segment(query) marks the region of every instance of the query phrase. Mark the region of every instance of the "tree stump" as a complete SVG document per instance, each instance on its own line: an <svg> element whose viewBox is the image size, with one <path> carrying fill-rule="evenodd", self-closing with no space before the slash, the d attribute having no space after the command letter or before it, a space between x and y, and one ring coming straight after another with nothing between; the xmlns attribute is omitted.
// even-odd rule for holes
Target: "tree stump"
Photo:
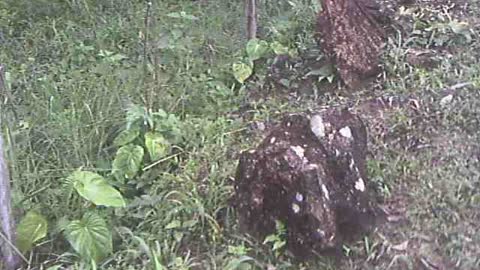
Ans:
<svg viewBox="0 0 480 270"><path fill-rule="evenodd" d="M366 157L367 137L366 128L360 119L347 110L326 110L313 115L297 114L287 116L263 141L257 149L242 153L236 175L234 203L238 213L241 228L262 240L268 235L274 233L276 221L281 221L287 228L287 246L297 257L308 257L317 252L322 253L340 249L343 240L350 239L358 233L367 230L373 223L375 212L367 192Z"/></svg>
<svg viewBox="0 0 480 270"><path fill-rule="evenodd" d="M319 14L317 20L317 29L319 36L319 44L324 52L336 65L340 79L344 82L346 86L352 89L358 87L361 81L369 77L376 75L380 70L379 66L381 52L384 45L385 36L385 32L381 25L388 20L382 14L377 3L373 0L321 0L322 10Z"/></svg>

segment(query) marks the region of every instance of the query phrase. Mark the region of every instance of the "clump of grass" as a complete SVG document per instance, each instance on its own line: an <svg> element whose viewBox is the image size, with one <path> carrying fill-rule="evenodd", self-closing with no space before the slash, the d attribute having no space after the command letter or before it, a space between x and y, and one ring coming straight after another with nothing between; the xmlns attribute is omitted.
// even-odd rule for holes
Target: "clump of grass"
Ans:
<svg viewBox="0 0 480 270"><path fill-rule="evenodd" d="M371 140L372 157L369 166L372 182L380 190L379 200L391 209L397 223L388 224L357 242L345 244L343 263L335 264L324 258L300 264L287 254L276 252L240 232L235 222L235 211L229 206L237 153L252 146L260 134L251 130L252 122L274 122L281 113L299 109L297 101L274 98L252 101L246 93L263 82L260 77L245 85L237 84L230 67L244 52L243 6L227 1L152 1L152 7L141 1L6 1L0 2L0 58L7 67L11 97L2 100L2 131L8 135L17 219L32 208L46 217L50 225L47 237L32 250L29 263L32 268L62 265L73 268L92 267L69 246L61 229L66 220L79 219L91 208L99 211L113 232L113 250L100 266L107 269L266 269L355 269L359 265L377 269L404 269L422 264L472 269L478 268L479 240L476 231L479 183L478 159L479 97L478 61L473 48L480 48L475 30L469 43L451 31L438 35L459 52L454 57L440 51L440 64L429 70L406 63L405 55L409 49L423 46L424 34L415 32L391 41L385 62L387 72L381 82L385 94L413 98L421 105L416 112L404 107L390 112L384 123L395 141ZM158 161L143 157L138 175L119 183L111 171L118 148L113 142L127 126L127 113L135 105L148 115L161 110L175 116L178 141L172 141L167 155ZM279 42L303 52L316 49L313 37L314 7L309 1L291 1L281 4L265 1L261 6L262 38ZM102 175L127 198L127 207L113 210L94 206L65 187L66 177L79 168ZM303 102L314 109L320 103L344 103L344 98L320 93L320 98ZM448 87L463 82L472 83L456 91L451 103L440 102L449 92ZM404 145L416 138L422 146L413 150ZM149 131L147 121L141 125L144 133ZM137 138L136 145L146 147L145 142ZM472 9L471 14L480 14L478 9ZM359 97L351 97L352 105Z"/></svg>

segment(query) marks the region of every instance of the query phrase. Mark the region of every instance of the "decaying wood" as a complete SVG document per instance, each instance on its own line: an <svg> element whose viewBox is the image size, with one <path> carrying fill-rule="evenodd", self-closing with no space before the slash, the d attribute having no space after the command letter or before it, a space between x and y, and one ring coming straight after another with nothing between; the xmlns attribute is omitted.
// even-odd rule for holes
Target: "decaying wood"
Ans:
<svg viewBox="0 0 480 270"><path fill-rule="evenodd" d="M367 190L368 180L366 169L367 137L366 128L360 118L347 110L327 109L310 115L304 114L287 115L267 136L257 148L242 153L236 175L234 205L238 212L240 227L262 241L267 235L275 233L276 221L282 222L287 228L286 240L288 249L299 258L305 258L317 253L327 254L333 251L338 251L344 241L355 238L372 227L376 218L376 210Z"/></svg>
<svg viewBox="0 0 480 270"><path fill-rule="evenodd" d="M384 43L385 36L385 32L381 25L385 20L379 10L379 7L375 0L322 0L322 10L319 15L317 21L317 27L319 35L319 42L325 54L331 58L335 63L341 80L350 88L356 88L362 80L375 75L379 72L380 57Z"/></svg>
<svg viewBox="0 0 480 270"><path fill-rule="evenodd" d="M11 211L11 196L10 181L7 164L4 157L3 140L0 132L0 233L2 234L0 237L0 269L11 270L16 269L19 261L18 257L12 247L12 243L15 244L15 230L14 223ZM6 91L4 77L4 69L2 65L0 65L0 93ZM3 269L2 266L2 261L3 263Z"/></svg>
<svg viewBox="0 0 480 270"><path fill-rule="evenodd" d="M246 10L247 26L247 36L248 40L250 40L256 38L257 32L257 17L256 4L256 0L246 0L245 5Z"/></svg>

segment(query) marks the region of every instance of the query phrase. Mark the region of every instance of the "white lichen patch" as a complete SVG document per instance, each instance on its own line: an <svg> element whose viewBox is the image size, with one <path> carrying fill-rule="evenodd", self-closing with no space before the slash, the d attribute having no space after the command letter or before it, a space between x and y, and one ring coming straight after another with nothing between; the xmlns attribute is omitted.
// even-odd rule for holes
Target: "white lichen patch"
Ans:
<svg viewBox="0 0 480 270"><path fill-rule="evenodd" d="M325 237L325 232L319 228L316 230L316 231L320 237L323 237L321 238Z"/></svg>
<svg viewBox="0 0 480 270"><path fill-rule="evenodd" d="M364 182L362 178L359 178L355 183L355 189L356 189L363 192L364 190L365 192L365 186Z"/></svg>
<svg viewBox="0 0 480 270"><path fill-rule="evenodd" d="M318 165L316 164L307 164L304 168L305 171L308 171L318 169Z"/></svg>
<svg viewBox="0 0 480 270"><path fill-rule="evenodd" d="M293 202L291 207L294 213L296 214L300 212L300 206L298 204L294 203Z"/></svg>
<svg viewBox="0 0 480 270"><path fill-rule="evenodd" d="M301 158L303 158L304 157L305 149L300 146L291 146L290 149L292 149L295 153L295 154Z"/></svg>
<svg viewBox="0 0 480 270"><path fill-rule="evenodd" d="M354 169L355 165L354 159L352 157L350 161L349 167L351 170Z"/></svg>
<svg viewBox="0 0 480 270"><path fill-rule="evenodd" d="M314 115L310 120L310 126L312 131L316 136L319 139L325 136L325 125L324 125L322 117L319 115Z"/></svg>
<svg viewBox="0 0 480 270"><path fill-rule="evenodd" d="M326 186L324 185L326 184L322 184L321 186L322 190L323 193L325 198L328 200L330 199L329 194L329 192Z"/></svg>
<svg viewBox="0 0 480 270"><path fill-rule="evenodd" d="M274 138L273 136L270 140L270 144L273 144L276 140L275 136Z"/></svg>
<svg viewBox="0 0 480 270"><path fill-rule="evenodd" d="M340 134L344 137L349 139L353 137L352 136L351 129L348 126L341 128L339 131Z"/></svg>
<svg viewBox="0 0 480 270"><path fill-rule="evenodd" d="M298 202L302 202L304 198L302 194L298 192L297 192L295 196L295 198Z"/></svg>

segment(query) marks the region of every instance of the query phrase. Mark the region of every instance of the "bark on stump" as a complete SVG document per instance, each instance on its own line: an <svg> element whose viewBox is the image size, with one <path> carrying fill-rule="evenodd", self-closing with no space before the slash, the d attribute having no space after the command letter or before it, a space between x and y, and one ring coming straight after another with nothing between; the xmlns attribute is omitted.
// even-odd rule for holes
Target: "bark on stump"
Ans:
<svg viewBox="0 0 480 270"><path fill-rule="evenodd" d="M323 253L341 247L341 242L369 228L374 218L374 211L367 192L366 157L366 128L358 117L346 110L327 110L313 115L300 114L290 115L284 118L279 126L273 129L257 149L242 153L236 175L234 200L238 213L241 228L262 240L268 235L274 233L277 219L287 226L287 246L296 256L307 257L317 252Z"/></svg>
<svg viewBox="0 0 480 270"><path fill-rule="evenodd" d="M350 88L356 88L362 80L375 75L380 71L379 64L379 60L385 37L385 32L381 25L387 20L380 12L378 4L373 0L321 0L322 4L322 11L318 14L317 25L320 45L325 54L330 57L336 65L341 80Z"/></svg>

